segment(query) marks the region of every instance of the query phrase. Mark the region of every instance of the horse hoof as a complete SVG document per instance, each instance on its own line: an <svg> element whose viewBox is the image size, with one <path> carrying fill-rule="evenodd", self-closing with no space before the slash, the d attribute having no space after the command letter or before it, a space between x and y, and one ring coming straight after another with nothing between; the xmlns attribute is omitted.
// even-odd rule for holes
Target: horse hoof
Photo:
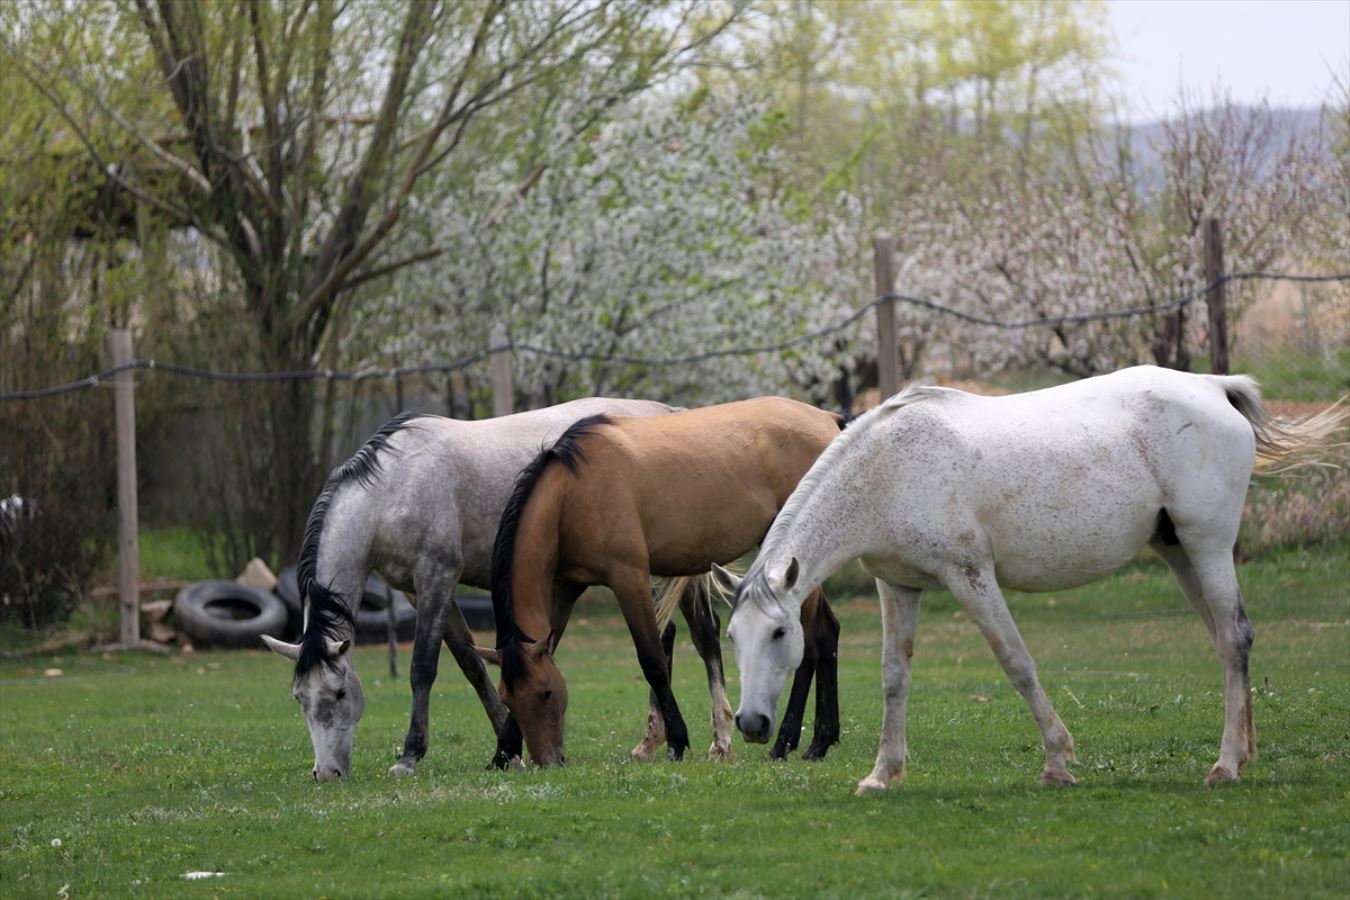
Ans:
<svg viewBox="0 0 1350 900"><path fill-rule="evenodd" d="M873 776L869 776L861 781L860 781L855 791L855 796L861 797L873 792L880 792L888 790L889 785L885 780L879 779Z"/></svg>
<svg viewBox="0 0 1350 900"><path fill-rule="evenodd" d="M668 746L667 753L667 760L671 762L678 762L682 761L685 749L684 747Z"/></svg>
<svg viewBox="0 0 1350 900"><path fill-rule="evenodd" d="M649 760L654 758L659 747L657 744L651 744L645 741L634 747L630 754L631 759L636 760Z"/></svg>
<svg viewBox="0 0 1350 900"><path fill-rule="evenodd" d="M415 775L415 763L410 763L400 760L391 767L388 771L389 775L397 777L410 777Z"/></svg>
<svg viewBox="0 0 1350 900"><path fill-rule="evenodd" d="M1240 776L1221 764L1216 764L1208 775L1205 780L1205 785L1210 786L1218 784L1240 782Z"/></svg>
<svg viewBox="0 0 1350 900"><path fill-rule="evenodd" d="M1067 787L1076 785L1076 780L1066 769L1052 770L1047 768L1041 773L1040 782L1041 786L1050 788Z"/></svg>
<svg viewBox="0 0 1350 900"><path fill-rule="evenodd" d="M708 760L714 762L734 762L736 757L734 750L729 744L721 744L714 742L710 747L708 753Z"/></svg>

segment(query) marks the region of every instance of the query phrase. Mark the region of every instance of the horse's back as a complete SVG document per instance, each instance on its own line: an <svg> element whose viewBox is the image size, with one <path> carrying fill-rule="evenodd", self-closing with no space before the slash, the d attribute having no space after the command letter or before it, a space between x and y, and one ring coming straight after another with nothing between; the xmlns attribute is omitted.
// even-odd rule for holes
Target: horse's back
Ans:
<svg viewBox="0 0 1350 900"><path fill-rule="evenodd" d="M742 554L760 539L785 499L830 440L839 433L838 416L787 398L765 397L679 412L651 419L616 418L609 427L599 428L582 443L588 462L572 482L568 517L575 522L590 520L602 534L617 535L616 522L627 521L634 552L649 553L653 573L674 575L704 572L712 562L725 563ZM603 538L612 544L618 537Z"/></svg>
<svg viewBox="0 0 1350 900"><path fill-rule="evenodd" d="M350 516L368 518L371 538L370 561L401 589L414 590L419 569L433 571L454 567L460 571L460 581L478 587L489 587L491 550L496 529L517 475L542 448L578 419L598 413L637 417L666 414L672 407L653 401L603 398L586 398L536 410L484 420L458 420L432 415L414 417L389 440L389 452L382 464L383 474L375 490L347 492L341 500Z"/></svg>
<svg viewBox="0 0 1350 900"><path fill-rule="evenodd" d="M899 474L892 503L923 506L926 528L946 532L944 552L961 553L960 542L985 549L994 560L1001 584L1027 590L1049 590L1092 581L1132 559L1156 532L1163 509L1175 521L1210 527L1224 535L1235 528L1255 448L1250 428L1228 402L1221 379L1142 367L1058 387L1005 397L981 397L952 391L936 392L894 411L890 467Z"/></svg>

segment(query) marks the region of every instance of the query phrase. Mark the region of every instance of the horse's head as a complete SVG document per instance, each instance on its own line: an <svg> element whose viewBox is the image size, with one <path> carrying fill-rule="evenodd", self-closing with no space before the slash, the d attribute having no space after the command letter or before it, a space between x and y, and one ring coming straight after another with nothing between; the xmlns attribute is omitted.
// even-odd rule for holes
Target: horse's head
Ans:
<svg viewBox="0 0 1350 900"><path fill-rule="evenodd" d="M293 695L300 705L303 718L309 730L315 755L313 776L316 781L325 781L349 775L351 750L355 728L364 711L364 694L353 663L350 640L328 640L323 659L310 660L305 657L300 644L290 644L264 635L263 639L272 650L297 663L293 684Z"/></svg>
<svg viewBox="0 0 1350 900"><path fill-rule="evenodd" d="M757 563L737 587L728 633L734 645L740 674L741 702L735 716L736 726L749 743L765 743L774 732L777 703L787 679L801 663L804 647L803 633L800 621L800 603L786 602L797 585L799 566L795 558L786 566L773 570Z"/></svg>
<svg viewBox="0 0 1350 900"><path fill-rule="evenodd" d="M511 641L501 649L474 648L482 658L501 667L502 675L498 689L502 700L512 714L521 730L529 757L538 766L558 765L565 763L564 748L565 715L568 701L566 682L552 655L553 634L540 640L532 642Z"/></svg>

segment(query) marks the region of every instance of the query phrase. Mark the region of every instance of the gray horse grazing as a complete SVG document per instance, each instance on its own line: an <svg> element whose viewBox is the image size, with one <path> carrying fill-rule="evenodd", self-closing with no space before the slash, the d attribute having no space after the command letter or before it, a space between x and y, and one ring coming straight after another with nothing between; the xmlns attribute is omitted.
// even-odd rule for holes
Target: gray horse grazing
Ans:
<svg viewBox="0 0 1350 900"><path fill-rule="evenodd" d="M305 607L305 634L297 645L265 637L269 647L296 663L293 689L313 741L315 780L327 780L348 774L354 729L363 712L364 698L351 653L355 609L370 569L378 570L388 583L409 594L418 611L411 670L412 712L403 752L390 774L411 774L426 751L429 694L437 672L442 637L482 702L497 734L509 716L473 648L467 625L453 599L457 582L488 588L493 543L499 520L517 476L543 446L555 440L570 424L588 415L649 416L670 412L674 408L653 401L589 398L534 411L483 421L463 421L405 413L383 426L352 458L332 471L308 518L297 575Z"/></svg>

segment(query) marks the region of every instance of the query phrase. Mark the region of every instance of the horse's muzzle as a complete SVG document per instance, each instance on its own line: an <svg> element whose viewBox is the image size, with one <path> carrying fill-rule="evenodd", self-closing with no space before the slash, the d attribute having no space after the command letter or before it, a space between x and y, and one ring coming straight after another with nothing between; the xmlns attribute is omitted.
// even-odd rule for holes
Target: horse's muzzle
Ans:
<svg viewBox="0 0 1350 900"><path fill-rule="evenodd" d="M335 780L344 776L343 772L337 769L327 769L321 770L317 768L313 770L313 777L316 782L325 782Z"/></svg>
<svg viewBox="0 0 1350 900"><path fill-rule="evenodd" d="M755 713L737 713L735 717L735 724L747 742L752 743L765 743L769 740L772 730L772 720L766 715Z"/></svg>

